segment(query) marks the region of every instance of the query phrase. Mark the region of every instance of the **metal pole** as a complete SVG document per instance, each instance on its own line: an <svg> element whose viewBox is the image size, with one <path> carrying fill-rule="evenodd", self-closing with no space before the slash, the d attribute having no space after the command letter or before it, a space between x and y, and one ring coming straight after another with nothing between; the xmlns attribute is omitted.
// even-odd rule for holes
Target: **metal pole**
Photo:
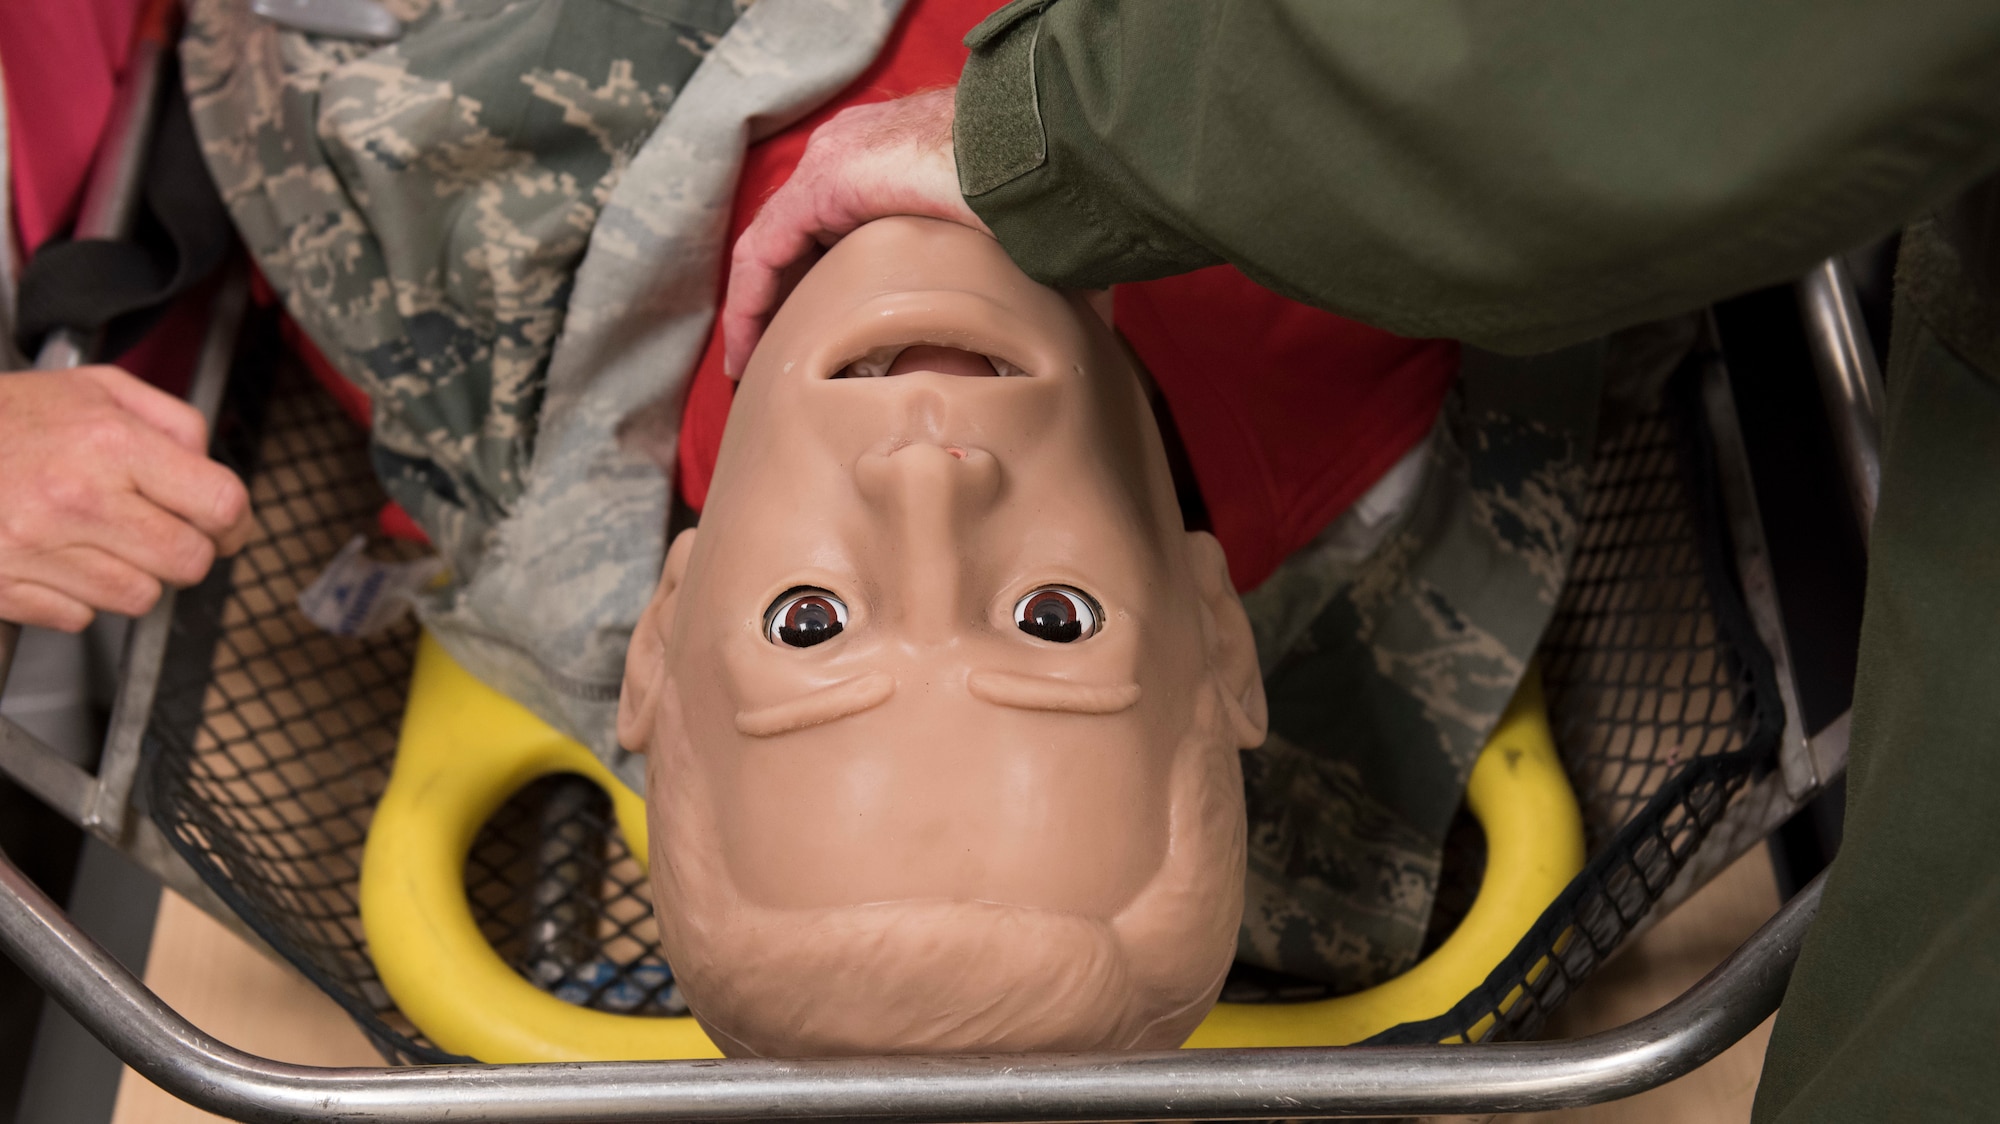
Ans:
<svg viewBox="0 0 2000 1124"><path fill-rule="evenodd" d="M19 640L21 626L14 622L0 621L0 691L4 691Z"/></svg>
<svg viewBox="0 0 2000 1124"><path fill-rule="evenodd" d="M117 846L125 841L127 812L142 753L142 739L149 723L170 636L178 591L168 586L152 609L138 620L127 642L117 690L97 770L98 782L82 818L82 826ZM211 313L190 384L189 399L213 432L249 302L248 268L234 264L227 269L211 301Z"/></svg>
<svg viewBox="0 0 2000 1124"><path fill-rule="evenodd" d="M142 13L132 52L96 153L73 234L76 239L122 239L129 233L137 205L140 183L159 105L159 87L171 41L171 27L177 11L172 0L151 0ZM40 347L34 367L38 370L64 370L85 364L96 343L90 334L65 327L52 332ZM0 620L0 691L4 691L19 638L20 625Z"/></svg>
<svg viewBox="0 0 2000 1124"><path fill-rule="evenodd" d="M1885 393L1882 379L1848 269L1839 257L1824 261L1797 283L1798 297L1828 417L1836 444L1849 497L1865 541L1872 526L1881 487L1881 432Z"/></svg>
<svg viewBox="0 0 2000 1124"><path fill-rule="evenodd" d="M118 1056L171 1094L213 1112L253 1122L341 1121L406 1124L765 1120L956 1122L1286 1118L1527 1111L1602 1102L1655 1087L1697 1068L1741 1038L1777 1007L1820 894L1817 879L1700 983L1652 1015L1607 1033L1569 1041L1484 1045L831 1059L690 1061L329 1069L274 1063L215 1041L182 1019L86 935L0 855L0 947Z"/></svg>

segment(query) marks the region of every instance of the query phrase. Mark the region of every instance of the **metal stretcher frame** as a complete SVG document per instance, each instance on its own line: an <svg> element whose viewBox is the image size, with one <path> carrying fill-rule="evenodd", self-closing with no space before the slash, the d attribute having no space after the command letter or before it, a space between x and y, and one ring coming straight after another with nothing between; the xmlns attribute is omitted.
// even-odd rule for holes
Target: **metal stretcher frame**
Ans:
<svg viewBox="0 0 2000 1124"><path fill-rule="evenodd" d="M1699 984L1653 1015L1605 1033L1568 1041L1499 1044L1085 1054L351 1068L313 1068L269 1061L216 1042L182 1019L64 916L9 863L0 860L0 945L115 1053L160 1087L202 1108L246 1121L558 1122L765 1120L957 1122L1287 1118L1521 1111L1589 1104L1637 1093L1679 1077L1718 1055L1775 1011L1818 902L1817 879Z"/></svg>
<svg viewBox="0 0 2000 1124"><path fill-rule="evenodd" d="M1603 1102L1645 1091L1692 1071L1735 1043L1777 1008L1822 888L1817 878L1706 978L1654 1014L1607 1032L1573 1040L1523 1043L1040 1055L397 1067L325 1069L274 1062L217 1042L179 1016L77 927L0 853L0 948L126 1063L169 1092L199 1107L247 1121L411 1121L601 1122L653 1120L992 1121L1292 1118L1527 1111ZM1800 728L1771 575L1728 382L1710 321L1701 390L1709 423L1726 455L1719 474L1740 576L1758 630L1776 662L1789 725L1776 769L1750 798L1739 830L1712 837L1660 904L1677 902L1840 774L1845 762L1845 719L1810 738ZM231 915L130 802L144 732L165 648L172 606L164 601L133 629L103 756L95 775L69 762L15 724L0 717L0 771L227 922ZM1881 382L1846 271L1834 258L1799 282L1800 301L1850 497L1864 532L1872 518L1879 472ZM129 200L151 115L146 58L140 57L94 178L120 185ZM248 294L240 274L223 284L198 363L192 399L213 420ZM78 236L118 237L130 216L117 190L87 202ZM46 370L83 362L88 342L61 332L37 362ZM18 629L0 622L0 690L13 654Z"/></svg>
<svg viewBox="0 0 2000 1124"><path fill-rule="evenodd" d="M323 1069L273 1062L216 1042L176 1014L75 926L0 855L0 947L129 1065L176 1096L212 1111L251 1121L608 1121L762 1119L916 1121L1251 1119L1525 1111L1609 1101L1665 1084L1714 1058L1776 1010L1818 901L1821 881L1813 882L1708 977L1651 1016L1601 1034L1563 1042L1065 1055L450 1066ZM125 849L152 853L152 866L177 887L193 881L170 848L143 843L152 822L129 811L130 770L118 731L144 722L114 719L105 761L96 777L62 761L18 726L0 719L0 766L92 832ZM1881 393L1850 287L1838 263L1829 263L1799 285L1830 411L1849 476L1866 484ZM1736 549L1760 632L1776 627L1769 572L1747 471L1736 454L1721 473ZM1795 799L1773 800L1757 819L1776 818L1832 779L1844 763L1844 738L1807 738L1793 730L1768 783ZM1703 373L1703 400L1720 445L1740 445L1726 371L1716 356ZM132 639L119 713L143 712L150 693L132 674L158 671L159 654L143 624ZM219 308L200 371L218 382L242 307L240 294ZM1781 632L1766 636L1789 688ZM1738 853L1745 844L1717 837L1711 844Z"/></svg>
<svg viewBox="0 0 2000 1124"><path fill-rule="evenodd" d="M134 622L126 641L112 713L95 775L61 756L7 718L0 717L0 772L84 829L108 843L247 938L255 939L176 853L152 820L130 814L141 750L173 618L174 592L169 588L152 610ZM109 112L72 233L73 239L123 240L134 222L148 151L160 105L159 88L168 75L167 54L173 49L164 27L138 37ZM248 299L248 274L237 268L218 285L191 379L188 398L212 428L219 410ZM89 334L67 328L50 333L37 352L36 370L69 370L92 360L96 340ZM0 691L4 691L18 642L20 626L0 620Z"/></svg>

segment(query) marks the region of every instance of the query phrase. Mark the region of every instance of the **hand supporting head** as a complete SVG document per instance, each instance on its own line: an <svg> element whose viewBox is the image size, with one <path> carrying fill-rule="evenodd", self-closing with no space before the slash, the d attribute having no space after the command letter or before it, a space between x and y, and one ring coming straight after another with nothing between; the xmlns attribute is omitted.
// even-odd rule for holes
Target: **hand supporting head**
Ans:
<svg viewBox="0 0 2000 1124"><path fill-rule="evenodd" d="M1241 907L1244 827L1236 751L1262 741L1263 697L1249 631L1213 538L1183 530L1157 428L1128 355L1086 303L1030 282L989 237L955 224L905 217L868 224L836 245L791 294L750 362L737 396L701 528L674 543L658 594L633 639L620 715L620 741L649 753L655 899L664 944L695 1014L730 1053L814 1054L1161 1047L1177 1044L1212 1003L1232 954Z"/></svg>

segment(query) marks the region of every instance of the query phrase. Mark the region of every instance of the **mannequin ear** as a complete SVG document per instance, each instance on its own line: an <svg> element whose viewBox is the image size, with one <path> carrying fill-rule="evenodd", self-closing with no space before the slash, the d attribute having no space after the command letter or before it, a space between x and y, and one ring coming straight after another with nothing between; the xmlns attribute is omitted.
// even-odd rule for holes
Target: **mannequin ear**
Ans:
<svg viewBox="0 0 2000 1124"><path fill-rule="evenodd" d="M617 718L617 738L622 747L636 753L646 753L653 738L655 712L662 700L659 696L667 688L666 645L671 636L678 597L697 532L691 528L678 535L667 553L662 575L654 595L636 625L627 651Z"/></svg>
<svg viewBox="0 0 2000 1124"><path fill-rule="evenodd" d="M1232 733L1239 749L1253 749L1263 745L1268 731L1268 710L1251 627L1229 576L1226 556L1218 540L1206 531L1186 531L1189 562L1204 604L1204 617L1209 626L1209 664L1225 706Z"/></svg>

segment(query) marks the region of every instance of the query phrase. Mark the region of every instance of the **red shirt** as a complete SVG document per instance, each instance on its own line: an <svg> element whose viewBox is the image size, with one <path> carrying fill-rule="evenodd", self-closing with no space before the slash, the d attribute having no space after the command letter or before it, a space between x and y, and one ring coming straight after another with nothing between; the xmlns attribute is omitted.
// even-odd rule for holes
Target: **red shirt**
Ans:
<svg viewBox="0 0 2000 1124"><path fill-rule="evenodd" d="M66 229L73 218L131 46L144 0L0 0L0 64L4 64L14 228L23 251L30 254L47 238Z"/></svg>
<svg viewBox="0 0 2000 1124"><path fill-rule="evenodd" d="M1149 369L1164 394L1238 590L1253 588L1350 505L1428 432L1459 365L1457 344L1403 339L1277 296L1226 266L1116 288L1114 321ZM992 0L912 0L878 58L852 85L818 111L749 149L735 198L730 245L749 223L761 202L790 176L813 129L843 108L954 84L968 55L961 38L992 8ZM683 500L699 510L712 478L733 388L721 371L720 330L714 332L690 387L678 448L677 481Z"/></svg>
<svg viewBox="0 0 2000 1124"><path fill-rule="evenodd" d="M1427 433L1458 367L1458 346L1450 341L1406 340L1277 296L1226 266L1117 288L1114 318L1161 388L1238 589L1251 589L1346 509ZM735 198L730 243L748 225L762 201L789 177L813 129L843 108L954 84L967 56L961 37L988 13L993 0L912 0L871 67L828 105L748 150ZM722 346L718 328L700 359L683 413L676 475L681 497L697 511L706 499L734 390L721 371ZM393 533L415 538L415 525L395 510ZM349 404L365 422L365 397ZM321 361L328 382L341 382ZM726 290L727 260L717 293Z"/></svg>
<svg viewBox="0 0 2000 1124"><path fill-rule="evenodd" d="M142 18L164 19L168 9L157 0L0 0L0 70L4 68L12 228L0 234L17 238L23 262L50 237L67 232L77 213L96 151ZM146 336L118 359L119 365L173 394L185 393L206 324L207 285L179 298Z"/></svg>

